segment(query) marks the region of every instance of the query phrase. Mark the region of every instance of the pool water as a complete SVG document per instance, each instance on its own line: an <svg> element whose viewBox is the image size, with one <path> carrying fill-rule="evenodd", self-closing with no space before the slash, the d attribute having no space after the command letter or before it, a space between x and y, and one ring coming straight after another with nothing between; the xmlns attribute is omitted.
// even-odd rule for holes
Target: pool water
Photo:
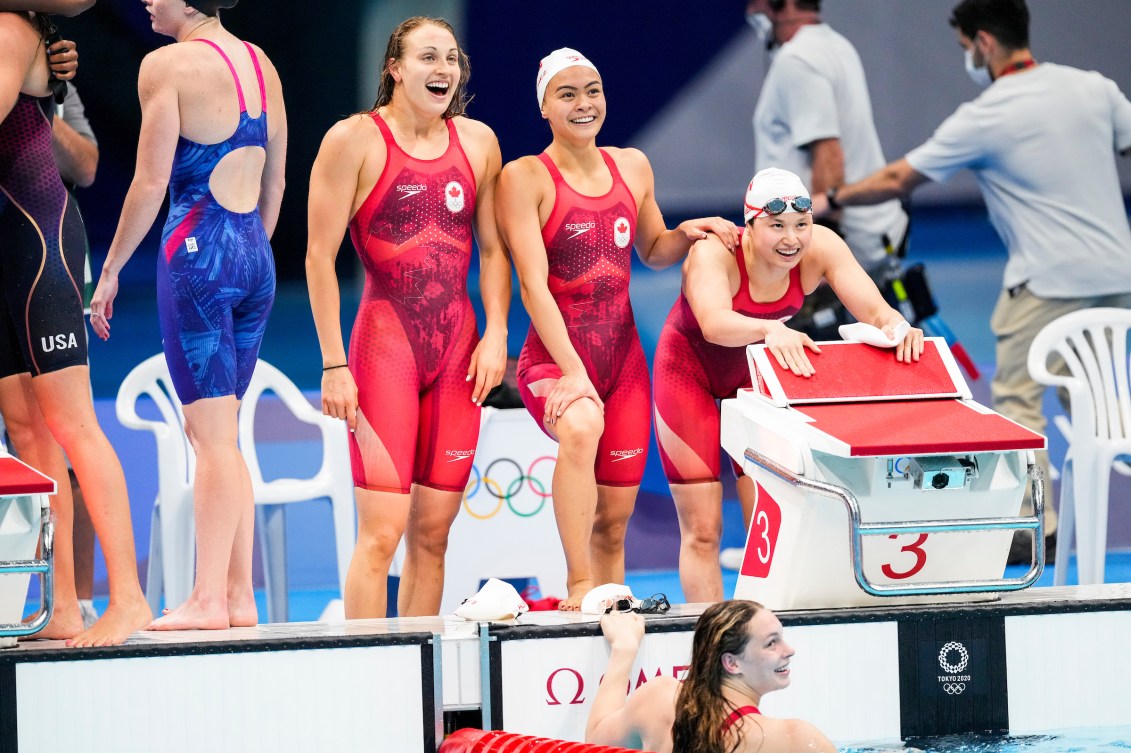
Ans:
<svg viewBox="0 0 1131 753"><path fill-rule="evenodd" d="M1131 726L1088 729L1073 729L1041 734L1010 736L1006 735L971 734L929 738L898 744L842 748L843 753L889 753L895 751L920 751L924 753L1124 753L1131 750Z"/></svg>

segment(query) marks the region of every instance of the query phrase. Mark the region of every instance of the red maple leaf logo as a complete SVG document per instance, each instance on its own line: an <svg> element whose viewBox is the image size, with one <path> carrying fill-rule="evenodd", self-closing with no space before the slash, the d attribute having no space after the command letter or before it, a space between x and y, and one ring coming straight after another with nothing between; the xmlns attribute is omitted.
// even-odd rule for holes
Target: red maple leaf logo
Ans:
<svg viewBox="0 0 1131 753"><path fill-rule="evenodd" d="M459 186L453 185L449 190L449 195L454 198L460 196L461 192Z"/></svg>
<svg viewBox="0 0 1131 753"><path fill-rule="evenodd" d="M628 231L628 226L626 222L622 220L621 222L617 224L615 229L619 233L624 233Z"/></svg>

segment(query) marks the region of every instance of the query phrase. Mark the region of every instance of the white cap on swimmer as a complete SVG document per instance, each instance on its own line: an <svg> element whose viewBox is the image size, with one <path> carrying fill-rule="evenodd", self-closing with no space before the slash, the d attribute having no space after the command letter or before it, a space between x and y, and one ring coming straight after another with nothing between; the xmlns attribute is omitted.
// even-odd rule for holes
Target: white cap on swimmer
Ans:
<svg viewBox="0 0 1131 753"><path fill-rule="evenodd" d="M555 75L569 67L578 66L588 67L596 71L596 66L582 54L571 48L560 48L545 56L540 62L536 83L538 106L541 108L548 83Z"/></svg>
<svg viewBox="0 0 1131 753"><path fill-rule="evenodd" d="M807 204L811 206L810 195L804 184L797 175L787 170L772 167L761 170L752 178L745 193L744 206L744 222L748 223L765 211L775 215L791 211L809 211ZM779 211L767 210L767 204L775 200L784 200L783 209ZM794 205L794 199L804 199L801 203L804 209Z"/></svg>

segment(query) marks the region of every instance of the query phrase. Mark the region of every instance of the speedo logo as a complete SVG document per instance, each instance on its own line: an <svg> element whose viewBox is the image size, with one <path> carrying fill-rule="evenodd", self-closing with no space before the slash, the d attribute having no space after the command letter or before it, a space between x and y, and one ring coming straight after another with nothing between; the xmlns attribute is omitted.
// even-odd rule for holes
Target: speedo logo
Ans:
<svg viewBox="0 0 1131 753"><path fill-rule="evenodd" d="M427 190L427 186L423 184L405 184L403 185L396 185L395 190L404 194L399 198L402 200Z"/></svg>
<svg viewBox="0 0 1131 753"><path fill-rule="evenodd" d="M609 454L613 459L613 462L619 462L636 457L642 454L644 448L637 448L630 450L611 450Z"/></svg>
<svg viewBox="0 0 1131 753"><path fill-rule="evenodd" d="M62 333L51 336L41 337L41 346L44 353L51 352L55 350L66 350L72 348L78 347L75 334L73 333Z"/></svg>
<svg viewBox="0 0 1131 753"><path fill-rule="evenodd" d="M456 462L469 459L474 455L475 450L447 450L444 455L449 458L448 462Z"/></svg>
<svg viewBox="0 0 1131 753"><path fill-rule="evenodd" d="M597 227L595 222L587 222L585 223L567 223L565 226L566 231L574 233L568 238L571 239L577 237Z"/></svg>

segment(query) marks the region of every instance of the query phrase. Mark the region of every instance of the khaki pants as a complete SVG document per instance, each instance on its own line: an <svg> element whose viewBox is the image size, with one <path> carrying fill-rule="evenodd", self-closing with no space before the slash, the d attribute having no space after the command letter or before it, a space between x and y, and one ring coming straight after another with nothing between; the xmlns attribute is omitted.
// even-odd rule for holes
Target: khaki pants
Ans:
<svg viewBox="0 0 1131 753"><path fill-rule="evenodd" d="M994 409L1009 418L1034 431L1045 434L1047 421L1042 411L1043 396L1046 386L1036 383L1028 373L1027 363L1029 349L1037 334L1049 323L1063 315L1086 308L1103 307L1131 308L1131 293L1068 299L1040 298L1023 287L1012 297L1003 289L991 317L991 328L996 338L996 368L991 387ZM1048 480L1049 465L1047 452L1042 451L1035 454L1045 478L1046 535L1055 532L1057 525L1057 517ZM1067 373L1063 361L1054 358L1048 366L1052 373ZM1022 514L1032 514L1031 502L1027 491Z"/></svg>

